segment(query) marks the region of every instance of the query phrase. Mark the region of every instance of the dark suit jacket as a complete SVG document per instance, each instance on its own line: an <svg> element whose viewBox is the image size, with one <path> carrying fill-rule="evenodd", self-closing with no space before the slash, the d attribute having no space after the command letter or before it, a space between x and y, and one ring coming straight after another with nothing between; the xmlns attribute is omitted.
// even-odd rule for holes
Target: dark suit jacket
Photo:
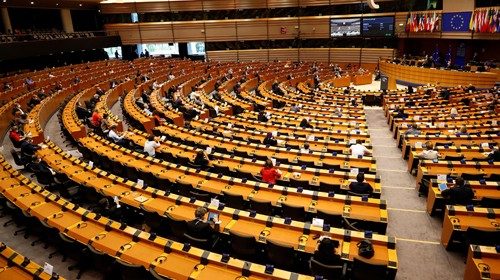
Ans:
<svg viewBox="0 0 500 280"><path fill-rule="evenodd" d="M357 182L352 182L349 187L351 191L356 193L363 194L370 194L373 192L373 188L368 183L364 182L361 183Z"/></svg>
<svg viewBox="0 0 500 280"><path fill-rule="evenodd" d="M201 239L212 239L215 232L213 228L210 225L210 223L198 219L194 219L196 220L189 221L187 225L188 231L187 233L193 237Z"/></svg>

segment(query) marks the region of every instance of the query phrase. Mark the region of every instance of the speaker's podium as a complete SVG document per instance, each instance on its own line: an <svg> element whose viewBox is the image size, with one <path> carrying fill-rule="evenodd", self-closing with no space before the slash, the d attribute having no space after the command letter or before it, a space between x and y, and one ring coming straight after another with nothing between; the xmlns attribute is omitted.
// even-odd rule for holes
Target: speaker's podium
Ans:
<svg viewBox="0 0 500 280"><path fill-rule="evenodd" d="M381 92L383 90L388 90L388 88L389 78L387 76L383 75L381 75L380 78L380 88Z"/></svg>

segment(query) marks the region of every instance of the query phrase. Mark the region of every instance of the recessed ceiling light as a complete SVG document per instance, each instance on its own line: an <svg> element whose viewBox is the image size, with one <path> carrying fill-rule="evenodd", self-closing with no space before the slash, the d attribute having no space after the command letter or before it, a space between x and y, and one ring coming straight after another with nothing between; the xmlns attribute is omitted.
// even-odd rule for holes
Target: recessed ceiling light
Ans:
<svg viewBox="0 0 500 280"><path fill-rule="evenodd" d="M32 5L35 3L32 1L29 3Z"/></svg>
<svg viewBox="0 0 500 280"><path fill-rule="evenodd" d="M56 3L56 6L60 5L58 4L60 3Z"/></svg>
<svg viewBox="0 0 500 280"><path fill-rule="evenodd" d="M79 6L81 7L82 5L80 2Z"/></svg>

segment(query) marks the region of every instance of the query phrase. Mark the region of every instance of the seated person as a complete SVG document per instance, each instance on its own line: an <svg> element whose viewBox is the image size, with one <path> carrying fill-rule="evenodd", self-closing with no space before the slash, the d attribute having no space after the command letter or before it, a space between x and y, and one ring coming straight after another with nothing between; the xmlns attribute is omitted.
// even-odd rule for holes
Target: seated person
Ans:
<svg viewBox="0 0 500 280"><path fill-rule="evenodd" d="M268 145L273 146L277 145L277 140L274 138L272 133L270 132L269 131L263 141L264 146L265 145Z"/></svg>
<svg viewBox="0 0 500 280"><path fill-rule="evenodd" d="M341 262L340 254L337 254L336 250L340 245L338 240L332 239L327 236L321 236L318 240L317 246L313 256L312 257L314 260L319 262L322 264L331 266L334 265L341 265L342 261Z"/></svg>
<svg viewBox="0 0 500 280"><path fill-rule="evenodd" d="M30 138L25 138L21 143L21 152L23 156L28 157L34 158L35 154L35 152L41 148L42 147L32 144L32 139Z"/></svg>
<svg viewBox="0 0 500 280"><path fill-rule="evenodd" d="M456 205L472 205L472 201L474 197L474 193L470 185L466 184L463 178L459 177L455 181L455 185L452 187L441 192L442 197L446 199L447 204Z"/></svg>
<svg viewBox="0 0 500 280"><path fill-rule="evenodd" d="M418 131L416 124L411 124L407 127L409 128L405 131L405 136L412 135L419 135L421 133L419 129Z"/></svg>
<svg viewBox="0 0 500 280"><path fill-rule="evenodd" d="M126 132L121 133L116 131L117 124L112 124L110 128L109 127L108 138L110 139L117 144L123 146L128 147L129 145L129 141L125 138Z"/></svg>
<svg viewBox="0 0 500 280"><path fill-rule="evenodd" d="M204 168L208 166L209 162L209 158L207 154L203 150L199 150L196 155L193 162L194 164Z"/></svg>
<svg viewBox="0 0 500 280"><path fill-rule="evenodd" d="M217 220L208 221L208 209L204 207L198 207L195 211L195 219L187 223L187 233L194 238L205 239L213 240L219 230L219 226L221 222Z"/></svg>
<svg viewBox="0 0 500 280"><path fill-rule="evenodd" d="M351 153L352 156L355 157L363 156L367 154L371 154L371 153L362 143L361 139L357 139L355 144L350 147Z"/></svg>
<svg viewBox="0 0 500 280"><path fill-rule="evenodd" d="M465 135L463 136L469 135L467 131L467 127L466 126L462 126L456 134L458 136L460 136Z"/></svg>
<svg viewBox="0 0 500 280"><path fill-rule="evenodd" d="M303 144L303 146L300 151L302 153L309 153L310 149L309 151L310 146L309 143L307 143L307 142Z"/></svg>
<svg viewBox="0 0 500 280"><path fill-rule="evenodd" d="M457 111L456 107L452 107L450 110L450 116L453 118L458 117L458 109Z"/></svg>
<svg viewBox="0 0 500 280"><path fill-rule="evenodd" d="M275 184L277 179L281 178L281 171L280 171L273 166L273 163L271 159L267 159L264 166L261 170L260 173L262 177L262 181L269 184Z"/></svg>
<svg viewBox="0 0 500 280"><path fill-rule="evenodd" d="M20 146L22 142L25 138L24 134L19 128L17 125L14 125L10 131L9 134L9 138L15 147L20 148Z"/></svg>
<svg viewBox="0 0 500 280"><path fill-rule="evenodd" d="M487 155L487 160L493 160L495 162L499 162L500 160L500 150L497 148L495 148L492 152Z"/></svg>
<svg viewBox="0 0 500 280"><path fill-rule="evenodd" d="M261 122L267 122L269 119L264 111L260 111L258 114L257 120Z"/></svg>
<svg viewBox="0 0 500 280"><path fill-rule="evenodd" d="M301 121L299 126L303 128L315 128L310 124L309 120L310 119L306 117L307 118L303 118Z"/></svg>
<svg viewBox="0 0 500 280"><path fill-rule="evenodd" d="M433 160L438 159L439 154L435 149L434 151L432 142L428 141L427 141L425 145L425 150L418 154L418 158L421 159Z"/></svg>
<svg viewBox="0 0 500 280"><path fill-rule="evenodd" d="M102 120L103 118L99 112L95 111L92 114L90 121L90 124L95 128L100 128L101 126Z"/></svg>
<svg viewBox="0 0 500 280"><path fill-rule="evenodd" d="M356 178L356 182L352 182L349 186L350 191L351 191L358 194L365 194L369 195L373 193L373 189L369 183L365 182L365 180L364 173L360 172L361 173L358 173Z"/></svg>
<svg viewBox="0 0 500 280"><path fill-rule="evenodd" d="M155 139L156 138L152 135L151 134L145 142L143 149L143 151L152 157L155 157L156 152L155 149L161 146Z"/></svg>

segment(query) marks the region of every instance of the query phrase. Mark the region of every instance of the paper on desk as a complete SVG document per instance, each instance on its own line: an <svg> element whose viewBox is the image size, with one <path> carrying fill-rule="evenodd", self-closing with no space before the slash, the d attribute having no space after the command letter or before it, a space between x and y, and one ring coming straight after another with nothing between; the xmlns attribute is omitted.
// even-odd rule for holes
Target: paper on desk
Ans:
<svg viewBox="0 0 500 280"><path fill-rule="evenodd" d="M481 143L481 147L484 148L489 148L489 143L485 142L483 143Z"/></svg>
<svg viewBox="0 0 500 280"><path fill-rule="evenodd" d="M422 148L422 142L418 141L419 142L415 142L415 148Z"/></svg>
<svg viewBox="0 0 500 280"><path fill-rule="evenodd" d="M320 227L322 228L324 224L324 220L322 219L317 218L313 218L312 223L313 226Z"/></svg>
<svg viewBox="0 0 500 280"><path fill-rule="evenodd" d="M218 199L214 198L212 198L210 202L210 206L212 206L216 208L220 207L219 206L219 202L220 203Z"/></svg>
<svg viewBox="0 0 500 280"><path fill-rule="evenodd" d="M276 159L275 158L271 158L271 160L274 167L276 164Z"/></svg>
<svg viewBox="0 0 500 280"><path fill-rule="evenodd" d="M53 274L53 266L50 264L46 262L45 262L43 267L43 271L48 274L51 275Z"/></svg>
<svg viewBox="0 0 500 280"><path fill-rule="evenodd" d="M165 141L166 140L166 136L164 135L160 137L161 142L162 141Z"/></svg>
<svg viewBox="0 0 500 280"><path fill-rule="evenodd" d="M144 186L144 181L142 179L138 179L137 182L137 186L141 188Z"/></svg>
<svg viewBox="0 0 500 280"><path fill-rule="evenodd" d="M277 131L272 131L272 135L273 137L277 137L278 133Z"/></svg>
<svg viewBox="0 0 500 280"><path fill-rule="evenodd" d="M209 146L205 148L207 149L205 150L207 154L210 154L212 151L212 147Z"/></svg>
<svg viewBox="0 0 500 280"><path fill-rule="evenodd" d="M359 168L351 168L350 171L351 174L356 175L359 173Z"/></svg>
<svg viewBox="0 0 500 280"><path fill-rule="evenodd" d="M314 141L315 140L315 136L311 134L311 135L308 136L307 140L310 141Z"/></svg>
<svg viewBox="0 0 500 280"><path fill-rule="evenodd" d="M94 164L93 161L89 161L88 166L90 167L88 168L93 168Z"/></svg>
<svg viewBox="0 0 500 280"><path fill-rule="evenodd" d="M440 182L446 182L447 180L447 175L445 174L438 174L437 177L437 181Z"/></svg>

